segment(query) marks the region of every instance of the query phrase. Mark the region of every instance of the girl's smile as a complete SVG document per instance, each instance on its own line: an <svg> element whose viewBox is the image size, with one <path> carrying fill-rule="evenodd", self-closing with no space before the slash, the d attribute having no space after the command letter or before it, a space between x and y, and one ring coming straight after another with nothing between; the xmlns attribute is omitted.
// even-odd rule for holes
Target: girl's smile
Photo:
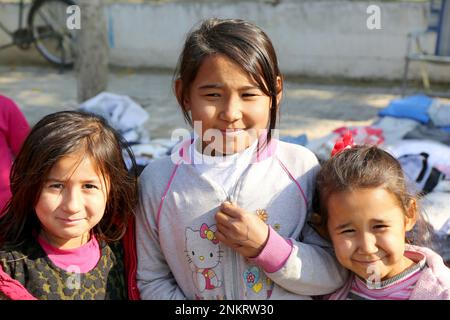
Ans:
<svg viewBox="0 0 450 320"><path fill-rule="evenodd" d="M77 219L71 218L57 218L59 217L55 218L61 221L65 224L70 225L77 225L75 224L85 221L83 220L88 220L85 218L81 218Z"/></svg>
<svg viewBox="0 0 450 320"><path fill-rule="evenodd" d="M223 135L230 137L235 137L243 133L245 133L245 129L227 129L225 130L219 130L221 131Z"/></svg>
<svg viewBox="0 0 450 320"><path fill-rule="evenodd" d="M328 230L336 252L336 256L341 264L363 278L367 278L375 272L381 280L393 277L412 265L412 261L404 256L405 242L405 232L409 230L414 226L415 218L410 218L406 215L395 197L383 188L358 188L333 194L328 198Z"/></svg>

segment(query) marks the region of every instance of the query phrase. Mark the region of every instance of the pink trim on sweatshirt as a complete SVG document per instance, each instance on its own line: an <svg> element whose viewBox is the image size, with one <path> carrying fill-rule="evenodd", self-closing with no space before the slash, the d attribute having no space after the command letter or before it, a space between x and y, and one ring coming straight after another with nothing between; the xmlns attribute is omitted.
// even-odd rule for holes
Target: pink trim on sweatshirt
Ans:
<svg viewBox="0 0 450 320"><path fill-rule="evenodd" d="M264 160L274 155L276 151L277 145L277 140L273 139L272 138L268 144L266 144L266 139L267 139L266 135L260 135L258 141L258 143L256 155L256 162L259 162Z"/></svg>
<svg viewBox="0 0 450 320"><path fill-rule="evenodd" d="M291 241L285 239L269 226L269 234L267 242L265 246L259 255L253 258L249 258L248 260L261 266L266 272L271 273L275 272L282 268L285 264L291 253L293 246Z"/></svg>
<svg viewBox="0 0 450 320"><path fill-rule="evenodd" d="M189 152L190 144L191 146L194 141L194 139L189 139L182 142L182 143L179 150L179 155L183 161L187 164L192 164L193 161L191 160Z"/></svg>
<svg viewBox="0 0 450 320"><path fill-rule="evenodd" d="M180 162L176 164L174 168L168 183L162 197L161 198L159 207L157 212L156 223L157 228L159 229L159 223L161 211L165 198L173 180L175 176L177 170L179 166Z"/></svg>
<svg viewBox="0 0 450 320"><path fill-rule="evenodd" d="M299 183L293 176L281 160L277 158L277 159L282 167L289 176L294 182L297 186L302 196L306 206L308 206L308 203L307 198L304 192L304 191Z"/></svg>

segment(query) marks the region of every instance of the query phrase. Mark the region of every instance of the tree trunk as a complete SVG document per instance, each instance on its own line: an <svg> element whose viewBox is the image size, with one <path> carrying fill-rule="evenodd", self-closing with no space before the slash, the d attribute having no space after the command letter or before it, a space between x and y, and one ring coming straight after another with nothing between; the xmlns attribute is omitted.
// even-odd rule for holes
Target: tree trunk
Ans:
<svg viewBox="0 0 450 320"><path fill-rule="evenodd" d="M106 20L103 9L103 0L78 0L77 3L80 7L81 15L81 28L78 32L76 45L75 68L77 74L78 102L83 102L103 91L107 89L108 77L109 51Z"/></svg>

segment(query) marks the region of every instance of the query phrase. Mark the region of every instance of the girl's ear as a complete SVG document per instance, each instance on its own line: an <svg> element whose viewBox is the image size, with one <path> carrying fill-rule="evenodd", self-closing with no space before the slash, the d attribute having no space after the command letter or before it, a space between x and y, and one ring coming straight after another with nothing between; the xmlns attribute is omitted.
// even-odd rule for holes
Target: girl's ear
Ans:
<svg viewBox="0 0 450 320"><path fill-rule="evenodd" d="M276 80L277 82L277 105L279 105L281 101L283 93L283 85L282 78L279 76L278 75Z"/></svg>
<svg viewBox="0 0 450 320"><path fill-rule="evenodd" d="M181 79L177 79L175 82L175 92L178 102L182 107L184 111L190 111L190 106L189 99L186 97L185 96L183 100L182 97L183 85Z"/></svg>
<svg viewBox="0 0 450 320"><path fill-rule="evenodd" d="M417 203L415 199L411 199L408 207L406 211L405 220L405 231L411 231L416 223L417 219Z"/></svg>

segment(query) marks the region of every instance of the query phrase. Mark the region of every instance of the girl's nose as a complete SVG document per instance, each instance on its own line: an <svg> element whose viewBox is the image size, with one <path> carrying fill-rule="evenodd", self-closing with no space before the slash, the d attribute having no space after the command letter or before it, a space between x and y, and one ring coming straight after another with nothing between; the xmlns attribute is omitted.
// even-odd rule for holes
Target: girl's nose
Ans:
<svg viewBox="0 0 450 320"><path fill-rule="evenodd" d="M63 204L63 210L68 213L76 213L80 211L82 206L82 198L79 190L71 189L66 189L64 193Z"/></svg>
<svg viewBox="0 0 450 320"><path fill-rule="evenodd" d="M235 95L231 95L224 103L223 109L221 111L219 115L220 119L231 123L241 119L242 118L241 105L239 98L234 96Z"/></svg>
<svg viewBox="0 0 450 320"><path fill-rule="evenodd" d="M368 254L372 254L377 252L378 250L376 238L372 233L364 233L361 237L359 241L359 250L361 253Z"/></svg>

